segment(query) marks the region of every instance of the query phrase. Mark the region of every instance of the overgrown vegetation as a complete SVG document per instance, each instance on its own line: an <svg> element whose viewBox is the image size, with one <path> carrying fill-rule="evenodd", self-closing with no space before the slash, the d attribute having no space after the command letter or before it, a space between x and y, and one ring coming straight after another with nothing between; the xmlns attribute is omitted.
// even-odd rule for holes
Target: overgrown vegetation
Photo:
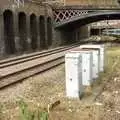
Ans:
<svg viewBox="0 0 120 120"><path fill-rule="evenodd" d="M2 109L3 107L0 103L0 120L2 120L3 116Z"/></svg>
<svg viewBox="0 0 120 120"><path fill-rule="evenodd" d="M28 105L22 100L19 101L20 113L20 120L48 120L48 112L44 111L41 112L39 109L35 110L31 111L33 110L29 110Z"/></svg>

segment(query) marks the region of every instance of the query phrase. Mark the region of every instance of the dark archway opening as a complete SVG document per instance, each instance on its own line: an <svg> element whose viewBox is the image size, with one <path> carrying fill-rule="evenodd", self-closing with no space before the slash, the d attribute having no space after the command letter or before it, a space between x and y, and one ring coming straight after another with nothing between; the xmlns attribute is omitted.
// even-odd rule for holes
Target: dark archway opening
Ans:
<svg viewBox="0 0 120 120"><path fill-rule="evenodd" d="M27 32L26 19L26 14L24 12L20 12L18 15L18 23L19 35L20 41L21 51L23 52L27 50L27 40L26 42L27 38Z"/></svg>
<svg viewBox="0 0 120 120"><path fill-rule="evenodd" d="M97 29L92 28L90 31L90 35L92 36L93 35L101 35L102 31L102 29L96 28Z"/></svg>
<svg viewBox="0 0 120 120"><path fill-rule="evenodd" d="M47 20L47 34L48 42L48 46L51 46L52 44L52 22L50 17L48 17Z"/></svg>
<svg viewBox="0 0 120 120"><path fill-rule="evenodd" d="M80 31L78 31L77 34L77 41L81 40L80 39Z"/></svg>
<svg viewBox="0 0 120 120"><path fill-rule="evenodd" d="M40 16L39 19L39 23L40 37L40 48L45 49L46 47L45 34L45 20L44 16Z"/></svg>
<svg viewBox="0 0 120 120"><path fill-rule="evenodd" d="M120 4L120 0L117 0L118 4Z"/></svg>
<svg viewBox="0 0 120 120"><path fill-rule="evenodd" d="M33 50L37 49L37 24L36 17L33 13L30 17L30 31L31 35L30 33L31 37L31 46Z"/></svg>
<svg viewBox="0 0 120 120"><path fill-rule="evenodd" d="M12 11L8 10L6 10L3 15L4 21L4 33L5 47L5 51L7 54L11 54L15 53L16 49L15 51L15 43L14 28L13 24L14 25L13 15Z"/></svg>
<svg viewBox="0 0 120 120"><path fill-rule="evenodd" d="M99 35L99 29L91 29L90 31L90 35Z"/></svg>

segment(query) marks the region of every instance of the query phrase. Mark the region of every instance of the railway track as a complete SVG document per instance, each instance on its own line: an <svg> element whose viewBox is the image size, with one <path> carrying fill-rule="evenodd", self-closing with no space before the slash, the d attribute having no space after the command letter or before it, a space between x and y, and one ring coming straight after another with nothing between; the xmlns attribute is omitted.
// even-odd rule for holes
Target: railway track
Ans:
<svg viewBox="0 0 120 120"><path fill-rule="evenodd" d="M20 56L13 58L12 58L5 60L1 60L0 63L0 68L2 68L17 64L28 61L36 59L42 57L49 55L54 54L58 52L60 52L64 50L69 50L67 49L74 47L72 46L77 46L77 44L72 44L74 45L65 46L61 47L48 50L42 52L38 52L26 55Z"/></svg>
<svg viewBox="0 0 120 120"><path fill-rule="evenodd" d="M64 63L64 55L66 52L68 50L78 46L80 44L75 44L73 45L68 46L64 47L61 47L57 48L42 52L40 52L33 54L28 55L20 57L8 59L9 60L4 60L0 61L0 89L1 89L8 86L21 81L32 76L42 72L50 69L54 67L63 63Z"/></svg>

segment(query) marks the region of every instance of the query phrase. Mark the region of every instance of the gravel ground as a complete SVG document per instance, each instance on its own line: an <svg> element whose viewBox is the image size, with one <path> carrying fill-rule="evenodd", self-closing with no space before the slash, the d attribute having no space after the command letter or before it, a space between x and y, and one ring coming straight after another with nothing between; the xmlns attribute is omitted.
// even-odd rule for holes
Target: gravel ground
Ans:
<svg viewBox="0 0 120 120"><path fill-rule="evenodd" d="M116 48L112 48L108 49L106 62L107 64L105 73L101 74L100 79L99 77L98 82L94 83L90 88L90 94L85 93L82 99L81 100L71 99L67 99L65 96L65 75L64 64L59 66L54 69L48 71L34 77L32 77L20 83L5 89L1 90L0 91L0 120L22 120L19 116L20 111L18 103L21 99L25 101L29 106L31 110L39 109L43 110L47 109L48 105L58 100L60 101L60 104L57 106L51 111L50 110L49 119L52 120L120 120L120 96L119 98L120 92L119 88L120 84L120 74L119 76L120 68L119 59L118 54L120 57L120 51L119 47L114 47Z"/></svg>

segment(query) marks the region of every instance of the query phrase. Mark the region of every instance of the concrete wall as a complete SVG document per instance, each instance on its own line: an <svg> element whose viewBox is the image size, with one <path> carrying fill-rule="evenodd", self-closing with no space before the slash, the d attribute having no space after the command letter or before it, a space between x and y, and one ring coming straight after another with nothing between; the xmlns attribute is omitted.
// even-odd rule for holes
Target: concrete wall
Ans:
<svg viewBox="0 0 120 120"><path fill-rule="evenodd" d="M64 29L66 30L63 29L54 29L54 33L53 34L54 36L53 41L54 39L53 43L53 47L64 45L73 43L74 42L76 41L72 41L73 33L73 31L69 30Z"/></svg>
<svg viewBox="0 0 120 120"><path fill-rule="evenodd" d="M59 45L58 46L62 45L69 44L81 41L82 40L89 37L90 35L90 27L88 25L84 25L86 26L82 26L74 29L70 28L72 29L68 28L67 30L67 28L63 30L63 29L58 30L60 29L55 29L54 32L54 40L56 41L52 42L55 44L53 46Z"/></svg>
<svg viewBox="0 0 120 120"><path fill-rule="evenodd" d="M90 27L87 25L80 27L80 39L85 38L91 37L90 36Z"/></svg>
<svg viewBox="0 0 120 120"><path fill-rule="evenodd" d="M73 32L73 40L77 41L75 42L81 41L86 38L90 37L90 27L87 25L83 26L80 26L82 27L76 28Z"/></svg>

